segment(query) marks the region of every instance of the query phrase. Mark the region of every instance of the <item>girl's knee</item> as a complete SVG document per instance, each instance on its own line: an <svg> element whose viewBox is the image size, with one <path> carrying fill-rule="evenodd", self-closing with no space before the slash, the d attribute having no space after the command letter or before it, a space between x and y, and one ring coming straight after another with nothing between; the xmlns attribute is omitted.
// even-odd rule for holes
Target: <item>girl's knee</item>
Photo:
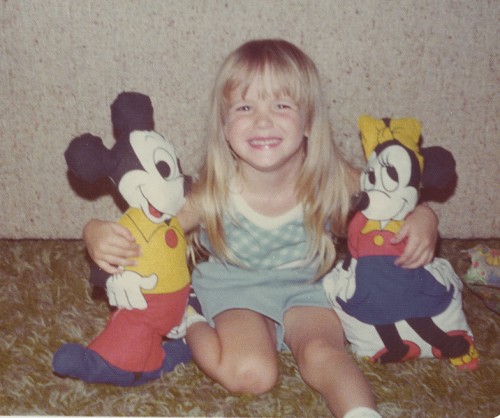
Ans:
<svg viewBox="0 0 500 418"><path fill-rule="evenodd" d="M305 342L301 348L300 353L296 353L297 363L301 374L306 380L308 376L316 374L318 369L324 368L327 365L334 364L349 355L348 354L343 346L335 346L321 338L315 338Z"/></svg>
<svg viewBox="0 0 500 418"><path fill-rule="evenodd" d="M263 361L255 359L245 358L233 365L228 367L226 371L226 379L222 383L228 391L235 393L245 393L257 395L265 393L271 390L276 384L278 380L278 368L276 362L267 361Z"/></svg>

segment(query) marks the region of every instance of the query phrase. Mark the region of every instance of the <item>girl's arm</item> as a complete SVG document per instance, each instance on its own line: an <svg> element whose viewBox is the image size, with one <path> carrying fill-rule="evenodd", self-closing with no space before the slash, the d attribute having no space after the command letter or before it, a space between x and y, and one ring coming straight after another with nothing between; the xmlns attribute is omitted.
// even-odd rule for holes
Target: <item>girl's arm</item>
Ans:
<svg viewBox="0 0 500 418"><path fill-rule="evenodd" d="M103 270L111 275L120 273L124 267L138 264L135 259L141 256L141 251L140 246L136 244L135 239L128 229L118 223L93 219L84 226L83 233L83 238L90 256L95 263ZM194 208L188 199L187 199L185 204L177 216L184 231L188 233L194 230L199 224L200 215Z"/></svg>
<svg viewBox="0 0 500 418"><path fill-rule="evenodd" d="M120 273L125 266L136 265L135 259L141 255L140 246L135 243L135 239L128 229L114 222L92 219L84 226L83 233L83 238L90 256L95 263L103 270L111 275Z"/></svg>
<svg viewBox="0 0 500 418"><path fill-rule="evenodd" d="M438 218L432 209L425 204L419 204L407 218L399 231L391 241L393 245L407 239L407 243L404 252L396 261L396 265L406 268L415 268L420 267L431 262L433 258L436 245L438 238Z"/></svg>
<svg viewBox="0 0 500 418"><path fill-rule="evenodd" d="M185 234L189 234L189 233L194 231L200 224L200 214L196 209L192 202L192 198L186 198L186 202L177 215L177 217Z"/></svg>

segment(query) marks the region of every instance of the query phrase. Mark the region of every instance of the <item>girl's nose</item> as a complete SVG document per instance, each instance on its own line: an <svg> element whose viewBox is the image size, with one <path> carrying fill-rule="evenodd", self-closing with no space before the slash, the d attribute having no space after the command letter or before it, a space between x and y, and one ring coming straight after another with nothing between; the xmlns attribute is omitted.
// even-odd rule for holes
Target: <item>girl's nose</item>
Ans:
<svg viewBox="0 0 500 418"><path fill-rule="evenodd" d="M256 112L255 124L260 128L266 128L272 125L272 120L271 115L270 115L268 110L264 109L261 109Z"/></svg>

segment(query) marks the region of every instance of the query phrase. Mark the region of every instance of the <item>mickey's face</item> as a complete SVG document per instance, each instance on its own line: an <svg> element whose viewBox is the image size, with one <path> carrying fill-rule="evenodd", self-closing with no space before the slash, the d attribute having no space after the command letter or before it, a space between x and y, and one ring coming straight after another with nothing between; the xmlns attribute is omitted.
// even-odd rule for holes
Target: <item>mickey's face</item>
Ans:
<svg viewBox="0 0 500 418"><path fill-rule="evenodd" d="M142 167L133 169L124 174L118 185L119 191L131 207L140 208L153 223L160 223L174 216L184 204L184 179L179 167L174 149L171 143L154 131L135 131L130 134L130 143Z"/></svg>
<svg viewBox="0 0 500 418"><path fill-rule="evenodd" d="M361 212L369 219L382 221L397 220L403 220L406 216L416 205L418 198L418 192L415 186L411 184L412 174L414 164L407 150L399 145L390 145L378 153L373 151L368 161L365 169L361 176L360 181L361 191L367 194L369 201L368 206Z"/></svg>

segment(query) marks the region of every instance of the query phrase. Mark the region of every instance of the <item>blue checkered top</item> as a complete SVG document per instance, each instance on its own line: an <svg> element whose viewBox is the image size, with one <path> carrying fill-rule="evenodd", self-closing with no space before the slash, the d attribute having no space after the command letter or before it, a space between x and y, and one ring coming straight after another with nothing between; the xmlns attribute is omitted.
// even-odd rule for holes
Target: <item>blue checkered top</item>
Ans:
<svg viewBox="0 0 500 418"><path fill-rule="evenodd" d="M263 216L251 208L238 193L231 192L230 197L230 205L229 212L233 216L226 216L224 223L224 228L228 245L243 267L255 270L264 270L305 266L307 253L307 242L303 219L302 205L298 205L285 214L275 217ZM210 246L202 228L201 241L210 252Z"/></svg>

